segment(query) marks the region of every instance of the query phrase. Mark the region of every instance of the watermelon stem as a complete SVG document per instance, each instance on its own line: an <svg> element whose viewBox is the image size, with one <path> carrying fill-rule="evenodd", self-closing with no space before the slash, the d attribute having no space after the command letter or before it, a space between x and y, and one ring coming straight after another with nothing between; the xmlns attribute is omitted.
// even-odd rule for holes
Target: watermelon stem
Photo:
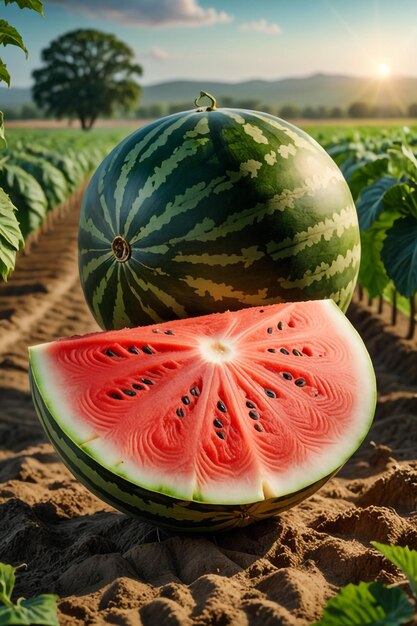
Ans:
<svg viewBox="0 0 417 626"><path fill-rule="evenodd" d="M122 236L118 235L113 239L112 244L112 250L117 262L124 263L130 258L131 254L131 248L128 242Z"/></svg>
<svg viewBox="0 0 417 626"><path fill-rule="evenodd" d="M211 103L206 109L206 111L209 111L216 110L217 106L216 105L216 98L210 94L204 91L200 91L200 95L195 99L194 104L197 108L200 107L200 99L203 97L207 97L211 102ZM200 109L201 111L204 109Z"/></svg>

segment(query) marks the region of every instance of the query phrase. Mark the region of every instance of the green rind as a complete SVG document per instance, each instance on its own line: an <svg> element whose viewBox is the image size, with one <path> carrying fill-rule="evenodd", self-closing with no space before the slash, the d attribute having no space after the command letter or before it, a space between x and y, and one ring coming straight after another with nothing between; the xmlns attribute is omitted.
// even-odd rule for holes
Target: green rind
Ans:
<svg viewBox="0 0 417 626"><path fill-rule="evenodd" d="M125 513L164 528L181 532L211 532L224 531L234 527L241 527L283 512L312 495L337 472L339 468L315 483L282 497L268 499L250 504L240 505L225 505L207 504L194 501L184 501L145 489L109 471L72 441L60 427L46 405L39 390L30 365L29 370L30 384L35 407L39 418L49 439L64 463L80 482L99 498Z"/></svg>
<svg viewBox="0 0 417 626"><path fill-rule="evenodd" d="M81 281L87 301L98 323L107 330L256 305L263 305L284 301L331 298L345 311L350 302L359 270L360 242L356 211L349 189L337 167L320 146L299 129L274 117L247 111L225 109L211 112L185 112L161 119L132 134L105 159L93 178L84 198L79 229L79 261ZM132 246L131 259L119 264L113 255L107 258L113 237L123 235Z"/></svg>

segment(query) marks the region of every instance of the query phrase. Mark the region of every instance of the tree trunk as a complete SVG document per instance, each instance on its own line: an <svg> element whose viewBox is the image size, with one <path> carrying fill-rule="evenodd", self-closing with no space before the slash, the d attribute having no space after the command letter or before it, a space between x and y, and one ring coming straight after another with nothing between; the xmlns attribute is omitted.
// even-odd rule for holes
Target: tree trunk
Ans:
<svg viewBox="0 0 417 626"><path fill-rule="evenodd" d="M86 121L86 126L85 130L91 130L97 118L95 117L97 116L91 116L88 121L87 123Z"/></svg>
<svg viewBox="0 0 417 626"><path fill-rule="evenodd" d="M407 339L413 339L414 335L415 327L415 317L416 313L415 300L415 295L414 295L410 297L410 310L409 325L408 332L406 338Z"/></svg>
<svg viewBox="0 0 417 626"><path fill-rule="evenodd" d="M358 298L360 302L363 300L364 293L363 288L359 283L358 288Z"/></svg>

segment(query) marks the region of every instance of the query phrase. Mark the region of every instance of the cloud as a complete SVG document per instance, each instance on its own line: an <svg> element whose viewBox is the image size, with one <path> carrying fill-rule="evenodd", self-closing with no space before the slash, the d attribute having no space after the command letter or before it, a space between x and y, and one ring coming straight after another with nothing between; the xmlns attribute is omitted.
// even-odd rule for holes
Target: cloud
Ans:
<svg viewBox="0 0 417 626"><path fill-rule="evenodd" d="M247 23L243 23L238 26L238 30L243 31L252 31L267 34L280 34L282 31L281 27L275 23L268 23L267 20L262 18L256 21L251 22Z"/></svg>
<svg viewBox="0 0 417 626"><path fill-rule="evenodd" d="M48 6L52 5L64 7L69 11L79 13L91 18L115 22L125 25L138 26L161 27L186 26L203 26L233 21L232 16L223 11L218 11L213 8L204 8L198 5L199 0L117 0L98 0L94 2L83 0L48 0Z"/></svg>
<svg viewBox="0 0 417 626"><path fill-rule="evenodd" d="M147 56L151 59L160 62L165 62L173 59L177 57L174 55L167 51L159 47L152 47Z"/></svg>

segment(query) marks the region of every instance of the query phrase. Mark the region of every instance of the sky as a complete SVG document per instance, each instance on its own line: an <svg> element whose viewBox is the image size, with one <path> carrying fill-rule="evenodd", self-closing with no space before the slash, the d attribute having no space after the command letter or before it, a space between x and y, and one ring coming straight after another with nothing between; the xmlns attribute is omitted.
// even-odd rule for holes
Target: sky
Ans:
<svg viewBox="0 0 417 626"><path fill-rule="evenodd" d="M0 16L19 30L29 51L28 60L20 50L11 46L0 50L0 55L12 75L12 86L30 87L32 70L41 66L41 50L55 38L71 30L89 28L113 33L132 48L144 71L140 82L144 85L179 79L200 79L233 82L256 78L271 80L292 76L302 76L319 73L374 76L387 74L417 76L417 0L117 0L44 0L45 13L44 18L32 11L19 9L16 4L1 8Z"/></svg>

